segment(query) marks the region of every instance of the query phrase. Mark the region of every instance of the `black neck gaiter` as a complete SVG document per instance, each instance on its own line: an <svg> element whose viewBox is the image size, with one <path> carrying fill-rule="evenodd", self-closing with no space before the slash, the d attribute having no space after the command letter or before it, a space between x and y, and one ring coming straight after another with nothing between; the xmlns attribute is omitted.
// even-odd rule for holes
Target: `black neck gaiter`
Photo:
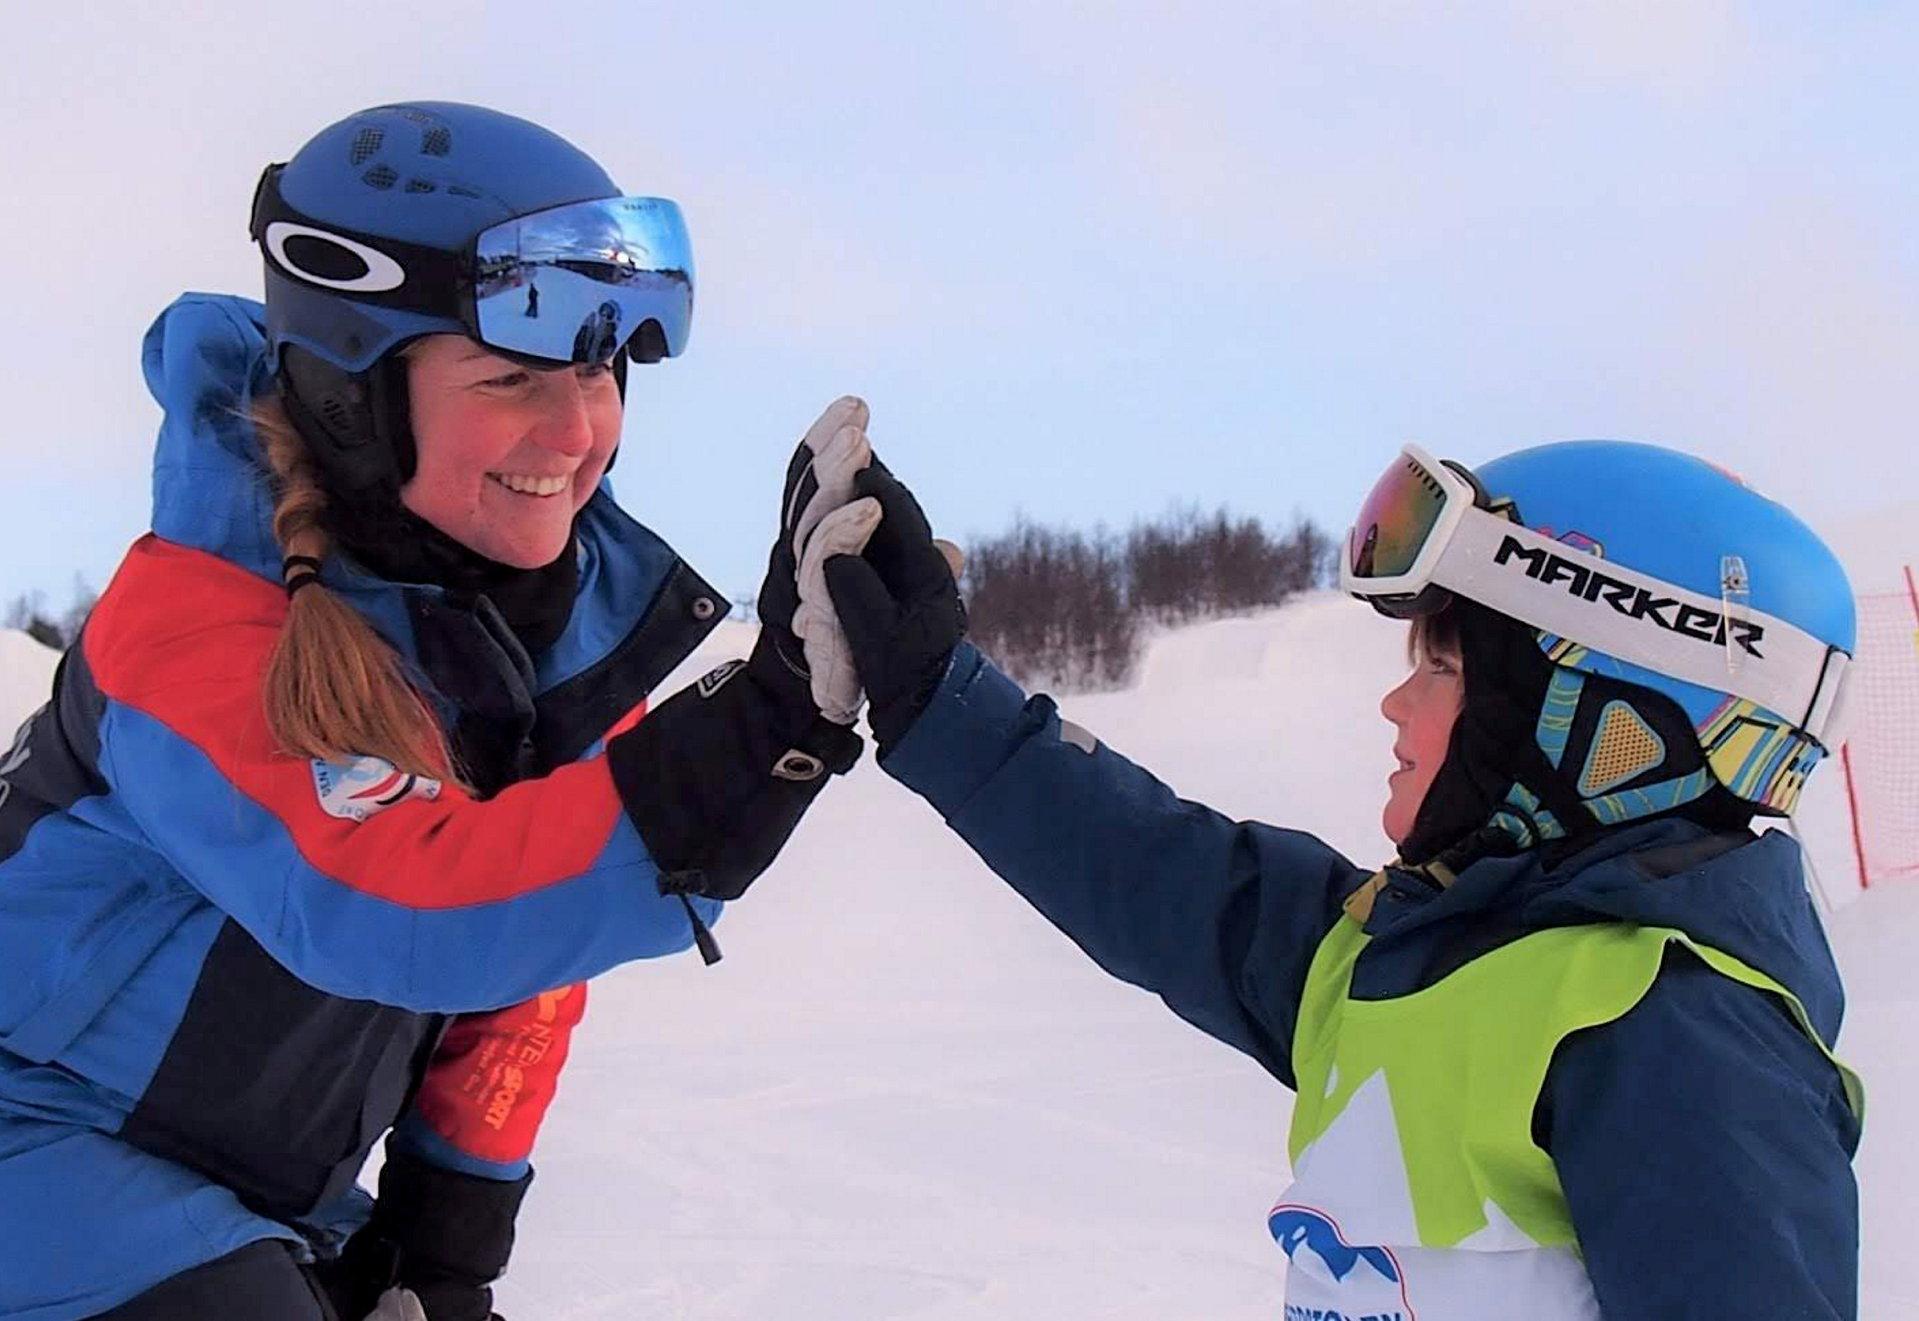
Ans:
<svg viewBox="0 0 1919 1321"><path fill-rule="evenodd" d="M432 584L444 588L455 602L469 605L482 594L490 600L529 654L537 656L558 639L569 620L578 583L577 537L570 537L561 554L550 565L522 570L484 557L406 509L394 495L383 494L348 506L330 502L325 522L337 545L372 572L390 581Z"/></svg>
<svg viewBox="0 0 1919 1321"><path fill-rule="evenodd" d="M1538 792L1542 779L1555 776L1534 738L1538 717L1553 667L1539 648L1530 628L1469 600L1457 597L1449 607L1457 615L1465 694L1445 758L1417 812L1412 831L1399 847L1401 860L1421 864L1476 833L1505 802L1513 783L1524 783Z"/></svg>

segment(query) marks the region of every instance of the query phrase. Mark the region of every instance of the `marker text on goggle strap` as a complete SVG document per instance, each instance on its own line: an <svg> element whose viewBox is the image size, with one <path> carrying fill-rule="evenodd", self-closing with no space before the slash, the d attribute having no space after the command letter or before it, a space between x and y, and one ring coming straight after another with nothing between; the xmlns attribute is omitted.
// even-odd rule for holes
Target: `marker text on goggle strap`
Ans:
<svg viewBox="0 0 1919 1321"><path fill-rule="evenodd" d="M1540 547L1529 547L1508 534L1495 553L1495 563L1502 566L1520 560L1526 576L1546 586L1564 582L1569 595L1596 603L1602 600L1617 613L1628 618L1648 620L1667 631L1711 645L1725 646L1729 628L1733 641L1751 656L1765 659L1757 645L1764 635L1763 624L1736 618L1728 619L1722 613L1653 593L1649 589L1611 577L1600 570Z"/></svg>

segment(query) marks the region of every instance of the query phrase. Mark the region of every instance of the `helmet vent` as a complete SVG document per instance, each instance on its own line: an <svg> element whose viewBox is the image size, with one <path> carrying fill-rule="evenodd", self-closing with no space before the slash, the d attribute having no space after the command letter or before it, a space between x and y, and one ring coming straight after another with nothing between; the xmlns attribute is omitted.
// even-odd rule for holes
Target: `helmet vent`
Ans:
<svg viewBox="0 0 1919 1321"><path fill-rule="evenodd" d="M384 140L384 130L376 127L363 128L355 137L350 148L350 163L357 168L378 152Z"/></svg>
<svg viewBox="0 0 1919 1321"><path fill-rule="evenodd" d="M421 147L422 154L437 157L445 157L451 152L451 131L443 126L437 126L430 129L423 135Z"/></svg>
<svg viewBox="0 0 1919 1321"><path fill-rule="evenodd" d="M399 178L396 172L384 164L377 164L362 175L363 181L372 187L383 190L392 188Z"/></svg>
<svg viewBox="0 0 1919 1321"><path fill-rule="evenodd" d="M477 190L464 185L455 184L447 186L447 192L451 195L466 198L479 199L484 195Z"/></svg>
<svg viewBox="0 0 1919 1321"><path fill-rule="evenodd" d="M436 190L436 185L432 182L416 178L409 178L405 186L404 192L411 194L420 194L431 193Z"/></svg>
<svg viewBox="0 0 1919 1321"><path fill-rule="evenodd" d="M352 414L345 402L337 395L329 394L320 399L319 406L326 426L337 435L349 429L353 422Z"/></svg>

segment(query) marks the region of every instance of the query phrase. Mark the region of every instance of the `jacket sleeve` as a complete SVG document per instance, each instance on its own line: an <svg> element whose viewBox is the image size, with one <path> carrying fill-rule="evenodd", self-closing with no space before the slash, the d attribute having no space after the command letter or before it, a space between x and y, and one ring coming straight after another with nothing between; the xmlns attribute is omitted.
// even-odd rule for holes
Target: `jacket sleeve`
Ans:
<svg viewBox="0 0 1919 1321"><path fill-rule="evenodd" d="M433 1055L411 1107L395 1129L388 1149L405 1151L442 1168L498 1180L517 1180L527 1173L535 1140L552 1101L570 1048L571 1035L584 1014L588 986L582 982L497 1011L460 1015L451 1022Z"/></svg>
<svg viewBox="0 0 1919 1321"><path fill-rule="evenodd" d="M83 676L96 689L98 773L111 795L100 817L112 828L122 816L176 871L303 981L329 993L422 1011L466 1013L521 1002L630 960L684 950L693 940L686 907L659 892L657 868L622 805L603 756L575 763L479 802L450 784L436 787L402 776L347 793L322 781L324 767L280 751L268 730L259 694L284 611L273 585L194 551L148 537L137 545L82 634ZM719 906L695 900L709 921Z"/></svg>
<svg viewBox="0 0 1919 1321"><path fill-rule="evenodd" d="M1857 1316L1858 1207L1850 1160L1860 1134L1837 1071L1773 997L1713 972L1684 951L1673 951L1648 994L1623 1018L1565 1039L1549 1070L1535 1126L1556 1165L1601 1309L1608 1321L1646 1321L1681 1316L1758 1316L1830 1321Z"/></svg>
<svg viewBox="0 0 1919 1321"><path fill-rule="evenodd" d="M1050 697L1029 698L969 645L961 645L930 703L882 763L887 771L927 799L983 860L1109 973L1158 994L1179 1016L1256 1059L1289 1087L1294 1085L1290 1053L1300 997L1313 953L1364 874L1324 843L1310 835L1228 818L1177 796L1147 772L1060 718Z"/></svg>

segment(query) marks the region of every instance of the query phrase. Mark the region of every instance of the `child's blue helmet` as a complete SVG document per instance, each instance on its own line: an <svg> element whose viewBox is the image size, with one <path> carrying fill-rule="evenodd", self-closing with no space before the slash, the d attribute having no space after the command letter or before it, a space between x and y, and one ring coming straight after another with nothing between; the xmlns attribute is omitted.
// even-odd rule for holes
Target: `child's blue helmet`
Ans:
<svg viewBox="0 0 1919 1321"><path fill-rule="evenodd" d="M1672 811L1709 797L1748 813L1789 814L1811 769L1836 741L1840 703L1855 638L1854 600L1845 572L1823 541L1790 511L1703 460L1652 445L1593 439L1525 449L1468 471L1407 449L1370 496L1347 540L1342 585L1386 614L1412 618L1462 598L1480 608L1462 610L1468 702L1449 754L1475 786L1436 785L1453 818L1435 836L1491 819L1524 843ZM1520 713L1530 727L1522 749L1494 747L1512 739ZM1528 712L1498 709L1519 693ZM1443 847L1449 839L1424 838L1417 844Z"/></svg>

